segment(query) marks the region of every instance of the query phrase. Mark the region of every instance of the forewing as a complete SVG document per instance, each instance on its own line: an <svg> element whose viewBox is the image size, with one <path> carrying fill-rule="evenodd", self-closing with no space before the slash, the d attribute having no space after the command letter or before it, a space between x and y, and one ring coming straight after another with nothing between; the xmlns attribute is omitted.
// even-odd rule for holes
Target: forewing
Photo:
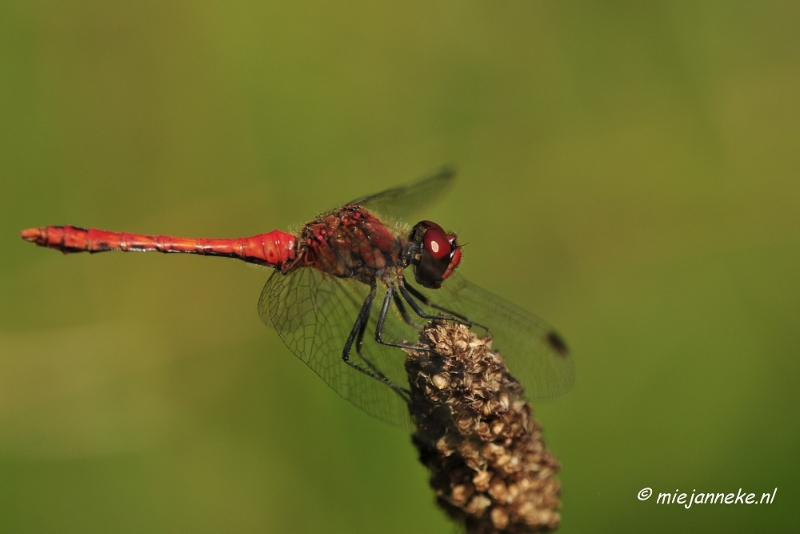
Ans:
<svg viewBox="0 0 800 534"><path fill-rule="evenodd" d="M565 395L571 388L574 382L575 373L573 360L569 354L565 343L552 327L529 312L467 281L455 273L445 281L440 289L424 291L432 302L465 316L471 321L488 327L493 339L492 348L502 354L511 373L524 386L528 398L532 400L554 399ZM483 331L476 325L471 329L480 335Z"/></svg>
<svg viewBox="0 0 800 534"><path fill-rule="evenodd" d="M375 213L400 219L409 222L416 222L409 219L413 214L439 199L453 183L455 176L454 170L446 166L434 174L414 183L389 189L379 193L360 198L348 203L348 205L360 205Z"/></svg>
<svg viewBox="0 0 800 534"><path fill-rule="evenodd" d="M369 287L352 279L340 279L310 267L298 269L286 275L275 271L264 286L259 302L259 313L265 323L274 327L290 351L304 362L341 396L374 417L408 429L412 427L407 405L390 387L346 364L342 358L342 351L364 301L369 293ZM375 300L364 337L363 354L390 380L401 387L408 388L408 382L404 368L405 354L399 349L378 344L374 338L376 321L385 290L381 288ZM384 337L395 340L405 339L416 340L416 335L402 324L398 317L393 314L388 317ZM369 365L358 355L354 346L351 352L351 361L367 369Z"/></svg>

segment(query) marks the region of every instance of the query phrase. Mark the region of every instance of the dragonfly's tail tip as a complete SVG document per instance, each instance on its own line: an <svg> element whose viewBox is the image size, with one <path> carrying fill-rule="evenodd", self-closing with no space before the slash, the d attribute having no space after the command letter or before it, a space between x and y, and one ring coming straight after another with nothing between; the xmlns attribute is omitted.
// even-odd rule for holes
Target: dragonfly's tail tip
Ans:
<svg viewBox="0 0 800 534"><path fill-rule="evenodd" d="M35 243L39 241L43 234L42 229L38 228L31 228L20 231L20 234L23 239L29 242L33 242Z"/></svg>

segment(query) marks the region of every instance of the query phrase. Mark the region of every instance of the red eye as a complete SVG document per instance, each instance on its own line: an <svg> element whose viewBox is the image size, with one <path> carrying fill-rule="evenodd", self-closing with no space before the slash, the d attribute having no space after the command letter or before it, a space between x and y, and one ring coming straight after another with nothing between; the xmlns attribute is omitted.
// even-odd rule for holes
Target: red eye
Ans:
<svg viewBox="0 0 800 534"><path fill-rule="evenodd" d="M424 235L423 243L425 250L431 254L434 259L439 260L446 258L451 254L452 248L450 240L441 227L436 226L434 227L429 227Z"/></svg>

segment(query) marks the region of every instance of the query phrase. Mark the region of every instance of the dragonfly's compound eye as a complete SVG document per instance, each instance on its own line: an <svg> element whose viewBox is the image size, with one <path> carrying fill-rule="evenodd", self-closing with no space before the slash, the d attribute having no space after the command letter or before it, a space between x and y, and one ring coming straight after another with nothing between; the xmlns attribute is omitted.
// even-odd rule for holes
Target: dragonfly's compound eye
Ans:
<svg viewBox="0 0 800 534"><path fill-rule="evenodd" d="M454 234L448 234L438 225L430 221L422 221L416 225L412 231L411 240L416 246L415 253L411 261L414 265L416 281L427 288L439 288L444 280L447 279L460 262L461 256L461 251Z"/></svg>

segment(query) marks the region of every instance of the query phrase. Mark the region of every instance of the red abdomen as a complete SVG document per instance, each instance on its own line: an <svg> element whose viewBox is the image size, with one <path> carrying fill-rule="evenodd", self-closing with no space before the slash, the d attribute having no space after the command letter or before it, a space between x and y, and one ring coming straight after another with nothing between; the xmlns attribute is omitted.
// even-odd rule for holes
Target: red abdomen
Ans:
<svg viewBox="0 0 800 534"><path fill-rule="evenodd" d="M49 226L21 231L22 238L38 245L60 250L64 253L83 252L100 252L113 250L128 251L155 251L165 253L187 253L238 258L244 261L275 268L279 268L296 257L295 239L293 235L278 230L250 237L230 239L188 238L113 232L69 226Z"/></svg>

